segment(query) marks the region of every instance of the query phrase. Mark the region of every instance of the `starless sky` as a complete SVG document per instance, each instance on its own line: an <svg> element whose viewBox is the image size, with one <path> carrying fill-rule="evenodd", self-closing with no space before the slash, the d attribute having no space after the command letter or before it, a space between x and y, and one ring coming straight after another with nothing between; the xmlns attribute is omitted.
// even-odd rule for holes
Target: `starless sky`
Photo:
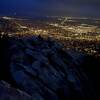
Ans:
<svg viewBox="0 0 100 100"><path fill-rule="evenodd" d="M79 16L86 17L84 16L89 17L100 17L100 0L0 0L0 15L9 15L26 16Z"/></svg>

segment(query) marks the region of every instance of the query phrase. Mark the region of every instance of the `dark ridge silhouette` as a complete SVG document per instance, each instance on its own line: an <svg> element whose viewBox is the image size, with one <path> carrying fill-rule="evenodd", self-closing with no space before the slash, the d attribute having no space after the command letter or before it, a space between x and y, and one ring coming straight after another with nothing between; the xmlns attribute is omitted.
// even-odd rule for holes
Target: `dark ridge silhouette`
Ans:
<svg viewBox="0 0 100 100"><path fill-rule="evenodd" d="M94 94L95 99L97 96L98 98L98 85L100 73L99 73L100 59L93 56L87 56L81 66L82 67L89 78L89 80L88 85L89 83L90 85L92 94L93 92ZM90 83L91 83L92 84L90 84Z"/></svg>
<svg viewBox="0 0 100 100"><path fill-rule="evenodd" d="M84 55L86 56L81 56L77 59L76 60L74 59L77 55L78 54L73 51L73 54L75 54L74 58L70 55L72 54L64 50L63 49L59 44L51 39L44 39L40 36L36 37L35 36L31 36L27 38L19 37L20 38L13 37L9 37L7 34L2 37L1 35L0 38L0 80L3 80L11 84L13 87L18 88L26 92L32 96L33 96L33 100L36 99L53 100L71 100L75 99L80 100L85 100L89 99L94 98L96 99L97 95L96 88L98 88L97 81L98 83L98 79L95 79L99 76L96 74L100 64L100 60L92 56ZM81 61L82 63L79 62Z"/></svg>
<svg viewBox="0 0 100 100"><path fill-rule="evenodd" d="M13 38L11 38L6 34L3 35L3 37L0 33L0 80L2 80L6 81L12 85L12 86L17 88L17 84L15 82L12 78L10 71L10 59L9 48L11 44L11 39Z"/></svg>

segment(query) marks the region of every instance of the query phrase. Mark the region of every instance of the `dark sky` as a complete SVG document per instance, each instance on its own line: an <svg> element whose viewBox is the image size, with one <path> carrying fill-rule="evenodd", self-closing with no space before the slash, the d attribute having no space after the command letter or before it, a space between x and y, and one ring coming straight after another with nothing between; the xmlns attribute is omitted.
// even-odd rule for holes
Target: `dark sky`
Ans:
<svg viewBox="0 0 100 100"><path fill-rule="evenodd" d="M100 17L100 0L0 0L0 14L7 15L14 15L15 13L15 11L18 16L44 16L48 15L49 17L49 15L54 16L81 16L85 17L83 16L94 17Z"/></svg>

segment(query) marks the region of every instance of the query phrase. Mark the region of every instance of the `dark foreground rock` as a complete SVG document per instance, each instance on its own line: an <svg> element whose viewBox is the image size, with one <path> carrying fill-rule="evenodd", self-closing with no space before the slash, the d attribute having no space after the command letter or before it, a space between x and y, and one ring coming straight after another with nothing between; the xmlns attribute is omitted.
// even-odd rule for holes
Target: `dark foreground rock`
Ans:
<svg viewBox="0 0 100 100"><path fill-rule="evenodd" d="M8 65L10 76L9 74L10 80L12 80L14 82L17 87L18 88L24 91L30 95L31 97L32 95L32 100L75 100L73 99L82 100L86 100L92 98L90 97L95 97L95 95L93 91L91 83L89 79L89 78L85 72L85 70L81 66L84 62L84 60L86 56L82 54L71 50L72 51L67 51L63 49L62 45L59 44L55 42L50 39L44 39L39 36L40 37L36 37L32 36L34 37L20 38L14 38L10 39L10 43L8 51L9 51L9 67ZM24 100L28 100L27 98ZM13 99L16 100L18 99Z"/></svg>
<svg viewBox="0 0 100 100"><path fill-rule="evenodd" d="M26 93L18 89L13 88L9 85L11 84L9 84L4 81L0 81L0 100L32 100L32 97Z"/></svg>

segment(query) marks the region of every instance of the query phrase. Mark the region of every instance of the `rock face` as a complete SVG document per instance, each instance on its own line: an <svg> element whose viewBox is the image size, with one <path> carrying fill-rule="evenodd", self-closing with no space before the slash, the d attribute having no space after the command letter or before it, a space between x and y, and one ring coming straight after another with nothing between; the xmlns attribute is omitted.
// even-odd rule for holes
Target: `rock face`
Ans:
<svg viewBox="0 0 100 100"><path fill-rule="evenodd" d="M65 51L61 45L49 39L44 39L39 36L40 37L33 37L35 36L31 37L15 39L12 40L12 44L9 49L10 53L10 72L13 80L15 81L19 88L31 95L33 98L33 100L74 100L72 99L86 100L87 97L91 96L90 92L88 91L92 91L89 88L88 79L82 68L80 66L84 57L85 56L81 54L74 51Z"/></svg>
<svg viewBox="0 0 100 100"><path fill-rule="evenodd" d="M28 93L23 92L18 89L13 88L9 85L11 84L9 84L4 81L0 81L0 100L32 100L32 97L27 94Z"/></svg>

